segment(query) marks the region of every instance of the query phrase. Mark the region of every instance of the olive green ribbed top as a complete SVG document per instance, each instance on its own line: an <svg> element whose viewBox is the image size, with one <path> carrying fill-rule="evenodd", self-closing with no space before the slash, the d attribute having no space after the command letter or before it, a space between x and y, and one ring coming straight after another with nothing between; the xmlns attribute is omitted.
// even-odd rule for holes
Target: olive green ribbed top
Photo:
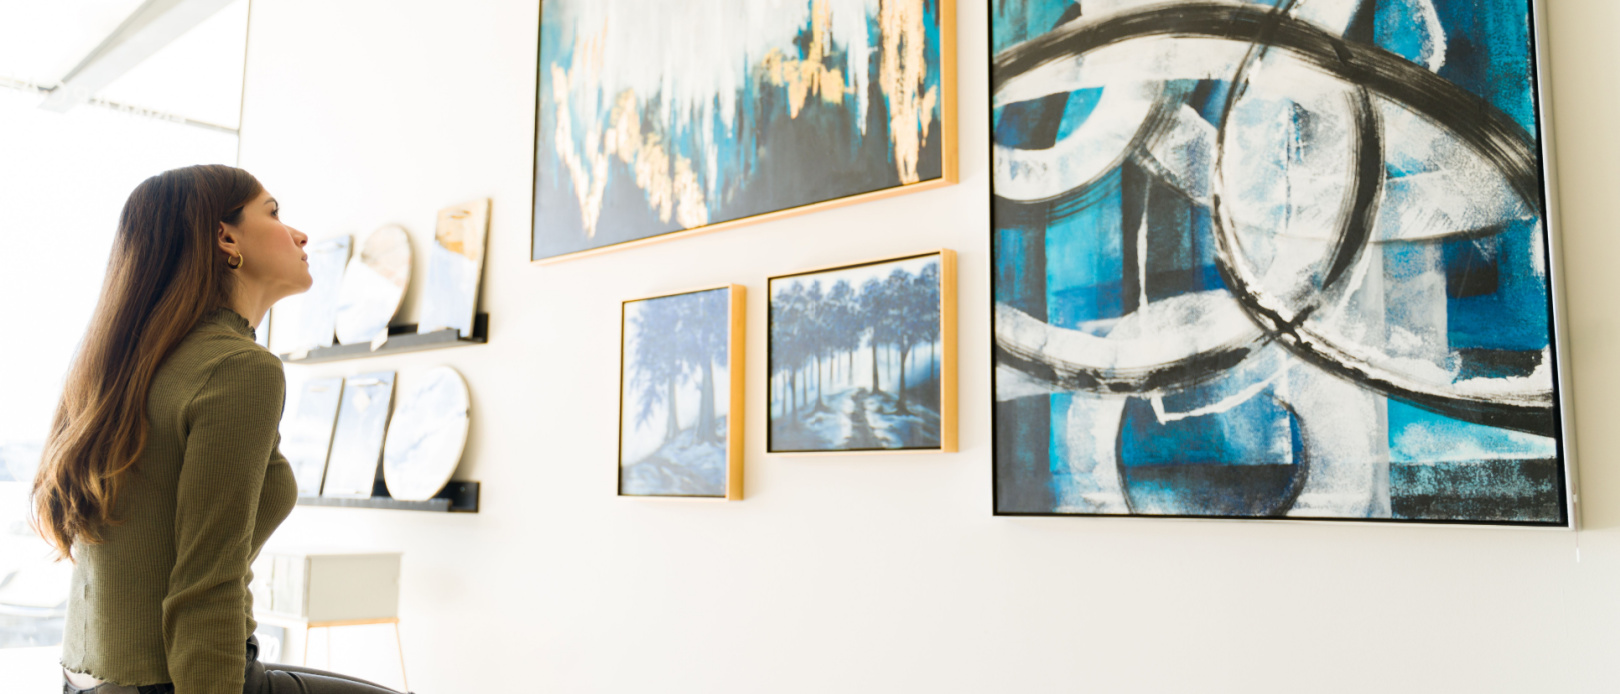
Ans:
<svg viewBox="0 0 1620 694"><path fill-rule="evenodd" d="M120 523L105 530L102 544L77 544L61 662L69 670L127 686L173 682L178 694L240 694L244 685L245 643L253 631L250 565L269 536L294 508L297 491L292 469L277 448L285 387L281 361L253 341L253 332L245 318L223 308L204 319L157 370L148 401L149 435L141 457L122 489L114 514Z"/></svg>

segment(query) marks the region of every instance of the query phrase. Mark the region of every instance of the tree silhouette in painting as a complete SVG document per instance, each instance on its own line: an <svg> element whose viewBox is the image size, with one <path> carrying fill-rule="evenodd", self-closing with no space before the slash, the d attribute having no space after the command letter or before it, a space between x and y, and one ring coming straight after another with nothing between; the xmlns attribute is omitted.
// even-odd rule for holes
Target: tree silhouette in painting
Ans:
<svg viewBox="0 0 1620 694"><path fill-rule="evenodd" d="M771 449L778 451L848 450L939 447L939 360L941 356L940 267L937 256L842 269L773 281L770 311L770 407Z"/></svg>
<svg viewBox="0 0 1620 694"><path fill-rule="evenodd" d="M623 433L622 445L638 442L649 448L643 435L650 430L659 432L655 450L644 456L621 460L621 492L629 494L724 495L727 412L720 411L716 371L729 365L729 290L720 289L635 302L633 311L627 306L626 371L628 382L626 412L634 412ZM682 393L696 387L696 407ZM684 424L682 412L693 414Z"/></svg>
<svg viewBox="0 0 1620 694"><path fill-rule="evenodd" d="M941 286L941 278L939 264L927 264L913 280L916 284L913 290L919 304L917 311L919 316L929 311L939 311L942 305ZM938 374L936 359L941 336L942 320L925 320L919 317L915 332L922 345L926 345L929 351L925 363L928 367L926 383L936 382ZM938 408L940 392L937 387L923 392L931 396L931 404Z"/></svg>
<svg viewBox="0 0 1620 694"><path fill-rule="evenodd" d="M885 323L888 318L888 300L882 279L873 278L866 280L856 301L858 306L867 340L871 350L871 392L882 393L879 369L880 360L878 352Z"/></svg>

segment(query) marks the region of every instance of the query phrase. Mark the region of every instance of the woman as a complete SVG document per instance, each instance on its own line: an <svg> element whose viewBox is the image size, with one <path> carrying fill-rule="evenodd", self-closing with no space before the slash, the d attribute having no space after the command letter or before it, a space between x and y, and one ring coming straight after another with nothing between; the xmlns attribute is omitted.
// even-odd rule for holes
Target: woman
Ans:
<svg viewBox="0 0 1620 694"><path fill-rule="evenodd" d="M251 561L296 503L296 485L289 465L276 448L285 385L280 361L254 341L254 329L274 302L310 288L305 235L279 221L279 205L248 172L225 166L197 166L165 172L138 185L123 209L99 303L66 382L32 492L36 528L74 568L63 646L64 692L215 694L258 693L355 694L393 691L330 673L258 663L249 585Z"/></svg>

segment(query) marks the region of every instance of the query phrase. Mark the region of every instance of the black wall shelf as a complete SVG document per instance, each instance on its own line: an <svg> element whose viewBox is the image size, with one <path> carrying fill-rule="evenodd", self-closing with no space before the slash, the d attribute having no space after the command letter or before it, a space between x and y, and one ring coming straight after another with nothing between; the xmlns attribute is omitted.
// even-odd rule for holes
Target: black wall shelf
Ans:
<svg viewBox="0 0 1620 694"><path fill-rule="evenodd" d="M472 336L461 336L456 329L447 329L426 333L417 333L417 324L389 325L389 338L380 348L372 350L370 344L333 345L329 347L318 347L298 355L279 355L284 362L298 364L309 364L363 358L384 355L480 344L487 344L489 314L480 312L475 315Z"/></svg>
<svg viewBox="0 0 1620 694"><path fill-rule="evenodd" d="M385 484L380 480L375 483L371 498L353 498L306 496L298 496L297 505L420 511L463 513L477 513L479 509L480 482L452 481L431 499L423 501L402 501L388 496Z"/></svg>

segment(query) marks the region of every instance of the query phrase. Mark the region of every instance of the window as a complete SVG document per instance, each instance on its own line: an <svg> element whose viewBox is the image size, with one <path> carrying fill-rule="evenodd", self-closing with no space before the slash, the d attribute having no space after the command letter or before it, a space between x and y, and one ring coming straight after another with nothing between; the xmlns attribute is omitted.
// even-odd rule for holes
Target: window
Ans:
<svg viewBox="0 0 1620 694"><path fill-rule="evenodd" d="M137 183L165 169L201 163L236 163L249 0L181 0L175 3L142 3L137 0L65 0L51 3L9 3L0 7L0 345L0 519L0 671L12 682L7 649L37 649L40 663L55 664L71 565L50 563L48 547L27 528L27 492L63 379L95 306L122 203ZM130 25L158 26L175 36L128 36ZM64 110L47 102L77 88L77 102ZM161 12L161 22L127 22L136 12ZM120 41L147 47L140 50L121 48ZM41 683L41 690L57 685L54 679ZM44 676L57 677L54 667L46 667Z"/></svg>

